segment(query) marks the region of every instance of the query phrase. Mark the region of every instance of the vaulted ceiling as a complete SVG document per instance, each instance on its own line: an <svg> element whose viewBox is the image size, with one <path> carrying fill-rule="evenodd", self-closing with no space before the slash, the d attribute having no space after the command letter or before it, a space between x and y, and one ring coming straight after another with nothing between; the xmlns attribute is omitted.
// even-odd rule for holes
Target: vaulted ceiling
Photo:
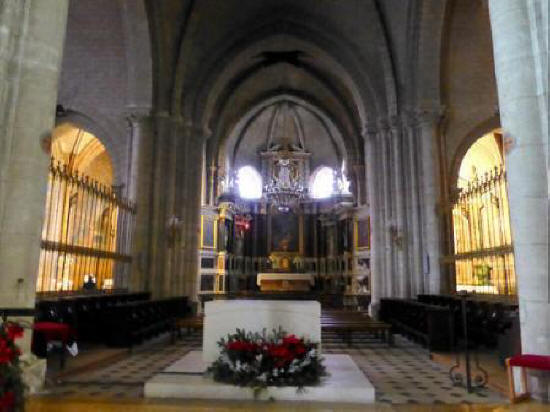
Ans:
<svg viewBox="0 0 550 412"><path fill-rule="evenodd" d="M418 18L422 11L415 0L299 0L233 0L229 1L209 0L165 0L147 2L153 44L154 98L156 106L172 114L179 114L187 121L208 131L211 159L232 133L240 120L264 102L279 96L289 96L313 106L336 126L345 143L345 156L352 164L363 163L362 130L368 121L397 114L415 94L406 88L412 78L410 49L418 50Z"/></svg>

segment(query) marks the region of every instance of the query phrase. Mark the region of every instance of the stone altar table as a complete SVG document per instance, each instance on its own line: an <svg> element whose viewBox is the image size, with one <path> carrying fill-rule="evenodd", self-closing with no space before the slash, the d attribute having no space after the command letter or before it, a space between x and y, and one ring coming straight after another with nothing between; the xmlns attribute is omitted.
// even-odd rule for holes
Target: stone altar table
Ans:
<svg viewBox="0 0 550 412"><path fill-rule="evenodd" d="M320 305L318 301L287 301L265 300L220 300L205 303L205 311L203 331L203 360L209 364L216 360L219 354L217 343L219 339L235 332L236 328L261 332L264 327L269 332L280 327L289 333L317 342L321 342Z"/></svg>
<svg viewBox="0 0 550 412"><path fill-rule="evenodd" d="M258 273L256 281L261 291L309 291L315 283L313 275L304 273Z"/></svg>
<svg viewBox="0 0 550 412"><path fill-rule="evenodd" d="M144 397L196 399L241 400L254 400L253 391L249 388L216 382L210 377L203 375L207 368L220 354L216 343L220 338L234 332L236 328L242 328L248 331L261 331L264 327L268 330L281 326L287 332L321 343L320 304L316 301L231 300L211 301L205 304L205 315L203 333L203 351L192 351L151 378L144 384ZM367 404L375 402L375 388L361 371L349 355L331 355L324 356L326 369L330 375L317 386L307 386L303 392L298 392L295 386L269 387L260 393L260 399L266 400L271 398L281 401L338 402Z"/></svg>

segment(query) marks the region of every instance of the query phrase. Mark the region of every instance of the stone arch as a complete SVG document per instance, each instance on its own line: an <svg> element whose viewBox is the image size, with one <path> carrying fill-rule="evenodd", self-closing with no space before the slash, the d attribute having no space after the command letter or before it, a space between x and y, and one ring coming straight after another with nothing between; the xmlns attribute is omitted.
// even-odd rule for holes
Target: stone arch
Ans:
<svg viewBox="0 0 550 412"><path fill-rule="evenodd" d="M439 112L441 108L441 69L442 49L444 33L444 29L447 13L447 4L448 0L427 0L422 3L419 12L420 27L418 35L418 52L416 56L417 60L415 64L414 76L416 95L413 100L417 110L432 112Z"/></svg>
<svg viewBox="0 0 550 412"><path fill-rule="evenodd" d="M234 124L227 128L227 133L217 134L219 143L210 145L208 154L210 159L217 159L218 165L225 165L225 161L230 157L229 162L231 166L234 153L230 154L231 147L236 148L243 134L254 119L268 107L276 104L281 101L290 101L305 108L314 115L325 128L332 139L337 151L338 163L345 159L353 160L357 155L353 147L346 143L341 125L321 107L299 96L287 93L284 93L273 96L269 96L260 100L249 107L245 108L238 121Z"/></svg>
<svg viewBox="0 0 550 412"><path fill-rule="evenodd" d="M129 110L137 110L150 109L152 105L153 93L153 74L151 46L151 38L145 4L145 0L122 0L120 4L122 19L126 58L127 76L127 101L126 105Z"/></svg>
<svg viewBox="0 0 550 412"><path fill-rule="evenodd" d="M113 136L116 136L116 133L110 133L106 131L110 129L104 126L103 124L79 112L68 110L57 114L56 121L56 126L66 123L71 123L76 125L94 135L105 147L111 159L113 168L113 185L119 185L124 183L125 174L123 172L123 166L124 152Z"/></svg>
<svg viewBox="0 0 550 412"><path fill-rule="evenodd" d="M449 182L448 182L451 193L457 190L458 177L461 164L464 157L471 146L474 143L482 136L500 127L500 117L498 114L490 118L489 118L475 126L462 140L453 157L449 177Z"/></svg>

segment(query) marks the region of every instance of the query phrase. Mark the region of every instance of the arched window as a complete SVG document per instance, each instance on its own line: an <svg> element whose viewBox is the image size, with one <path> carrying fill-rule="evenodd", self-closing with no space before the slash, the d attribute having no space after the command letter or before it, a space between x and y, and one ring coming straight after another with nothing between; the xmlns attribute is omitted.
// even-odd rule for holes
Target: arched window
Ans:
<svg viewBox="0 0 550 412"><path fill-rule="evenodd" d="M261 198L262 194L262 179L259 173L251 166L245 166L240 168L237 175L238 181L237 183L238 185L240 197L246 199L257 199Z"/></svg>
<svg viewBox="0 0 550 412"><path fill-rule="evenodd" d="M318 199L329 198L333 194L334 190L334 171L330 168L325 166L318 169L315 173L312 180L311 187L311 197Z"/></svg>

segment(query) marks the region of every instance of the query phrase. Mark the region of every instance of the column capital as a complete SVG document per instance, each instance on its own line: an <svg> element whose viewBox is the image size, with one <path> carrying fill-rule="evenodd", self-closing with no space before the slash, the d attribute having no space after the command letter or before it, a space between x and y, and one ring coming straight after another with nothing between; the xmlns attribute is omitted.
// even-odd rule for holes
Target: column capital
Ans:
<svg viewBox="0 0 550 412"><path fill-rule="evenodd" d="M134 122L141 121L152 116L152 112L150 107L131 106L127 106L124 111L123 114L127 121Z"/></svg>
<svg viewBox="0 0 550 412"><path fill-rule="evenodd" d="M366 140L370 140L375 138L377 133L378 133L378 129L375 123L369 122L363 126L361 133L362 137Z"/></svg>
<svg viewBox="0 0 550 412"><path fill-rule="evenodd" d="M424 109L418 109L412 112L415 120L418 125L422 125L429 124L433 125L437 124L442 121L445 115L446 111L445 106L441 105L442 106L432 108Z"/></svg>
<svg viewBox="0 0 550 412"><path fill-rule="evenodd" d="M205 139L209 137L212 133L210 129L207 126L201 125L188 119L184 120L182 117L183 125L184 129L188 134L197 136L197 138L201 139Z"/></svg>

